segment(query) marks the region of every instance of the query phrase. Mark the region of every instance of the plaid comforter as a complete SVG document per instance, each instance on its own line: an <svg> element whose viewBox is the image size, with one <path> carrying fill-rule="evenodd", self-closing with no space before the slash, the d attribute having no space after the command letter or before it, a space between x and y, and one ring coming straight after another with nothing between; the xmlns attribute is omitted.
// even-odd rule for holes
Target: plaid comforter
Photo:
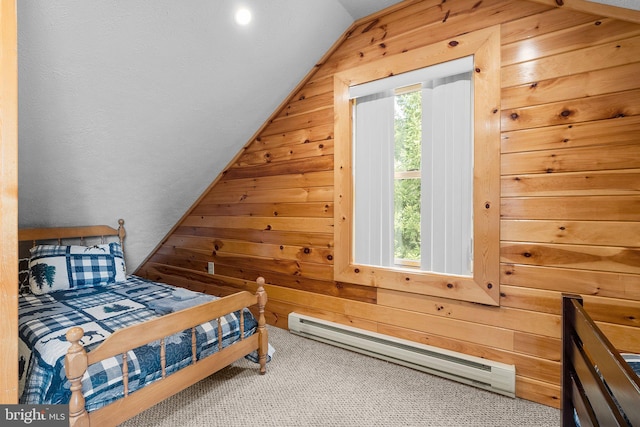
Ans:
<svg viewBox="0 0 640 427"><path fill-rule="evenodd" d="M38 295L21 295L19 299L19 369L21 393L20 404L47 404L68 403L70 398L70 385L64 374L64 356L69 346L64 335L71 326L81 326L85 332L82 343L89 352L116 330L160 316L152 308L157 301L169 299L176 288L168 285L149 281L135 276L129 276L126 282L75 290ZM120 355L90 366L82 381L87 411L93 411L114 401L123 396L122 359ZM128 352L128 386L131 393L161 377L160 345L158 341ZM167 375L189 365L192 357L191 334L190 330L165 338ZM197 361L217 351L218 331L217 320L197 326ZM222 317L223 347L239 339L239 312ZM249 311L244 309L245 337L254 334L258 324Z"/></svg>

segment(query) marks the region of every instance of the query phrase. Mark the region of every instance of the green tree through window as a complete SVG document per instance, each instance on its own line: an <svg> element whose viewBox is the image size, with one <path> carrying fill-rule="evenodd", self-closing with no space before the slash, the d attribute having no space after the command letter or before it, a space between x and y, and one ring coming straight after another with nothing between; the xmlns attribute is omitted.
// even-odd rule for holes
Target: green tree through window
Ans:
<svg viewBox="0 0 640 427"><path fill-rule="evenodd" d="M419 266L420 256L421 228L421 206L420 202L421 186L420 172L421 168L422 114L422 103L420 86L405 90L400 90L395 97L394 120L395 141L394 184L394 255L397 264L407 264L414 260Z"/></svg>

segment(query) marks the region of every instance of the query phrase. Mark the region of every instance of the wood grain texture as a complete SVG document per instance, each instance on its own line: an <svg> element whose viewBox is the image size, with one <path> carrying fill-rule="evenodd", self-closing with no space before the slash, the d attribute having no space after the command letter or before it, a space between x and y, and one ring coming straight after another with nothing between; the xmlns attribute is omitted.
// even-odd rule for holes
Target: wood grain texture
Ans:
<svg viewBox="0 0 640 427"><path fill-rule="evenodd" d="M214 292L224 292L226 285L246 290L251 276L264 275L270 300L265 314L270 325L287 328L287 315L293 311L410 340L517 365L516 393L519 397L558 407L560 400L560 294L564 292L584 294L586 307L620 348L637 349L639 342L640 266L640 151L640 20L637 13L579 0L564 0L562 7L553 0L522 1L500 0L410 0L352 25L318 64L306 81L299 85L170 234L141 270L152 276ZM369 276L370 283L360 284L349 278L336 280L332 268L342 268L340 259L330 259L334 250L348 251L349 228L340 227L351 202L340 190L350 160L348 153L349 112L333 102L344 88L343 77L356 68L367 75L380 75L381 67L390 72L407 69L409 52L420 52L437 43L446 51L448 41L499 24L500 100L483 106L499 117L500 157L480 159L500 164L500 184L495 194L500 200L497 237L480 245L480 250L499 244L499 307L446 299L446 295L424 296L412 281L402 284L388 277ZM216 261L216 275L206 274L206 261Z"/></svg>
<svg viewBox="0 0 640 427"><path fill-rule="evenodd" d="M18 117L17 17L16 0L1 0L0 5L0 212L0 311L3 319L0 323L0 350L3 354L0 358L0 403L5 404L18 403L18 378L17 374L18 358L18 325L17 321L18 305L17 301L18 267L18 172L17 168L18 156Z"/></svg>

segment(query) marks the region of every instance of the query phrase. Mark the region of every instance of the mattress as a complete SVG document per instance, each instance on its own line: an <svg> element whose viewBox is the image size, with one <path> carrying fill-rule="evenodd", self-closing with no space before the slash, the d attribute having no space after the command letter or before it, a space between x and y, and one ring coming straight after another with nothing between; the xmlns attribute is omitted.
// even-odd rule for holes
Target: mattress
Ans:
<svg viewBox="0 0 640 427"><path fill-rule="evenodd" d="M68 403L70 398L70 385L64 373L64 356L69 346L64 335L71 326L81 326L85 332L82 343L88 351L96 347L116 330L155 318L172 311L172 304L177 311L215 298L168 285L151 281L135 276L128 276L126 281L107 285L49 293L41 295L26 294L19 297L19 364L20 404L53 404ZM82 387L88 411L96 410L122 397L124 393L122 370L122 355L90 365L82 380ZM131 393L161 378L160 342L156 341L127 352L128 376L128 389ZM191 331L187 330L165 338L166 356L166 375L170 374L192 363ZM218 351L218 321L214 320L196 327L196 359L198 360ZM221 317L223 348L240 339L240 311ZM249 336L256 331L257 322L248 309L244 309L244 336Z"/></svg>

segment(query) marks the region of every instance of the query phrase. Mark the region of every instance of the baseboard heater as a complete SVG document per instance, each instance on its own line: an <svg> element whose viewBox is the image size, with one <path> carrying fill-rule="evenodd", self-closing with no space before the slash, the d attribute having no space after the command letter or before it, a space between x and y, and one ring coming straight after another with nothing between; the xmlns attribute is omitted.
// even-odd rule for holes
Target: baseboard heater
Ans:
<svg viewBox="0 0 640 427"><path fill-rule="evenodd" d="M454 352L344 325L292 312L288 318L289 329L292 333L398 364L511 397L515 397L515 366Z"/></svg>

